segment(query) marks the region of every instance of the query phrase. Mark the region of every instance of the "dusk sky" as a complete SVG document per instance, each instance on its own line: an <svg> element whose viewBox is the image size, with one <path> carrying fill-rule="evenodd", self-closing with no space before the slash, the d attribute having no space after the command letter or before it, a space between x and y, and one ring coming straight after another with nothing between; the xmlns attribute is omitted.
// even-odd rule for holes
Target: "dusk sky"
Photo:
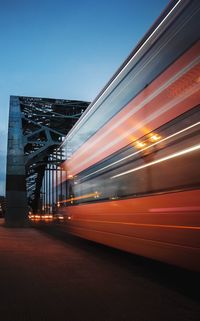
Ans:
<svg viewBox="0 0 200 321"><path fill-rule="evenodd" d="M159 15L169 2L168 0L103 0L99 1L83 0L0 0L0 196L5 190L5 178L9 95L16 95L83 100L92 101L97 95Z"/></svg>

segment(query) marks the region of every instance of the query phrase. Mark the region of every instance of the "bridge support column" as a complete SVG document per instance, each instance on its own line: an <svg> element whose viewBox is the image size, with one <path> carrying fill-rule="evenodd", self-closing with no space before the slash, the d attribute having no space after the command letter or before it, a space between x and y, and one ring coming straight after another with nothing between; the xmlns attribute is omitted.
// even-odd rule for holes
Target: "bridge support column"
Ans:
<svg viewBox="0 0 200 321"><path fill-rule="evenodd" d="M26 188L25 170L24 149L23 139L22 124L20 105L19 98L11 95L10 100L9 120L8 135L7 165L6 184L6 197L7 207L5 215L5 220L6 226L15 227L19 227L26 226L28 222L28 210Z"/></svg>

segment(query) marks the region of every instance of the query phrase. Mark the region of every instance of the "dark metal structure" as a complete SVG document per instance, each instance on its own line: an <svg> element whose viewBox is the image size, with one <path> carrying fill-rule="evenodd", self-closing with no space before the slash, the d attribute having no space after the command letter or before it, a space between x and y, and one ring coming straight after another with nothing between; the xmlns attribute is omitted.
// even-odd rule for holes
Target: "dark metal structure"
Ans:
<svg viewBox="0 0 200 321"><path fill-rule="evenodd" d="M6 206L6 201L4 196L0 196L0 216L1 218L3 216L4 218Z"/></svg>
<svg viewBox="0 0 200 321"><path fill-rule="evenodd" d="M35 213L41 209L41 200L47 201L47 195L41 195L41 191L42 185L47 184L47 179L44 174L53 170L57 170L62 159L62 152L59 148L65 136L85 110L89 104L88 102L72 100L10 96L10 102L8 136L7 167L6 190L7 207L5 217L7 226L20 226L26 224L29 208ZM48 185L46 192L51 188ZM42 181L45 176L45 183ZM48 183L50 186L50 178Z"/></svg>

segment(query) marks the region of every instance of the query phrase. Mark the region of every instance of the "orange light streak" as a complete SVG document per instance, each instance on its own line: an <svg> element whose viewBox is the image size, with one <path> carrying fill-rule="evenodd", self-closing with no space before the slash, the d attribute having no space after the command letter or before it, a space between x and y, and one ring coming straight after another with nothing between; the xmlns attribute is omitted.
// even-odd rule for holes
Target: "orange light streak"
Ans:
<svg viewBox="0 0 200 321"><path fill-rule="evenodd" d="M128 225L133 226L150 227L168 228L179 229L185 229L200 230L200 227L198 226L185 226L177 225L153 224L136 223L120 222L114 221L110 222L112 221L91 220L85 219L86 220L76 219L76 221L83 222L100 223L113 224Z"/></svg>
<svg viewBox="0 0 200 321"><path fill-rule="evenodd" d="M92 197L97 198L102 194L98 192L94 192L96 193L91 193L76 197L74 197L64 200L63 200L58 203L65 203L74 201L87 198Z"/></svg>

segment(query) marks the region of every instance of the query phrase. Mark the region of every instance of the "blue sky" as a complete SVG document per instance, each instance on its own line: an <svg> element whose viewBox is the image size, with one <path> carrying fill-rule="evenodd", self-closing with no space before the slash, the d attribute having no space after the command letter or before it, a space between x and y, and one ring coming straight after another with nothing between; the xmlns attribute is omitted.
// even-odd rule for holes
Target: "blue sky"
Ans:
<svg viewBox="0 0 200 321"><path fill-rule="evenodd" d="M4 193L5 187L5 177L7 138L9 95L20 95L42 97L46 97L92 101L142 37L169 2L168 0L103 0L99 1L85 0L0 0L0 195Z"/></svg>

